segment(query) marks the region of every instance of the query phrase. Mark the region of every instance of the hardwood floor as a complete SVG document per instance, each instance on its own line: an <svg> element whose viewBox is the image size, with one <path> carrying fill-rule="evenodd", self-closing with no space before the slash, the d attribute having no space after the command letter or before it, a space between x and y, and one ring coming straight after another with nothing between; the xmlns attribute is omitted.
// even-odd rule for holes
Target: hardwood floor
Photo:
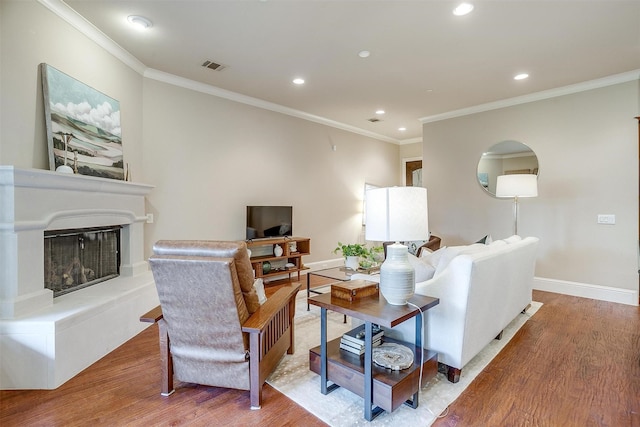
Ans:
<svg viewBox="0 0 640 427"><path fill-rule="evenodd" d="M534 291L534 300L544 303L539 312L529 320L503 350L450 407L447 416L437 421L435 426L640 426L640 308L636 307L550 293Z"/></svg>
<svg viewBox="0 0 640 427"><path fill-rule="evenodd" d="M448 414L433 425L441 426L640 426L640 308L556 294L534 291L534 299L545 303L537 314L528 321L505 348L450 407ZM322 422L266 384L262 410L250 411L248 392L178 383L176 392L168 398L160 396L160 372L156 325L138 335L57 389L47 390L0 391L0 422L1 426L65 426L110 425L145 426L158 425L217 425L322 426Z"/></svg>

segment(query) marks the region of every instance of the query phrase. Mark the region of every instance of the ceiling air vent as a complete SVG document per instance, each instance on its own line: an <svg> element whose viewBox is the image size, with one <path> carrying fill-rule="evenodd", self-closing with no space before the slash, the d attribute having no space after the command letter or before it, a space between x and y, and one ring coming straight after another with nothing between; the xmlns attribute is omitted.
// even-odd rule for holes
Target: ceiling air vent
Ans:
<svg viewBox="0 0 640 427"><path fill-rule="evenodd" d="M220 71L224 69L226 67L222 65L214 62L212 61L206 60L202 65L203 67L208 68L215 71Z"/></svg>
<svg viewBox="0 0 640 427"><path fill-rule="evenodd" d="M381 121L381 119L374 117L367 120L373 123L375 123Z"/></svg>

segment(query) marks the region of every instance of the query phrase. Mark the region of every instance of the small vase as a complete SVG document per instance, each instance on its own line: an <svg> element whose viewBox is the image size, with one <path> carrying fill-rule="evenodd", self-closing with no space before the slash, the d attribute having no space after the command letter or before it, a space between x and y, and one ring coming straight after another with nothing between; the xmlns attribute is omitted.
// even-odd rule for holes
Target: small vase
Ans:
<svg viewBox="0 0 640 427"><path fill-rule="evenodd" d="M282 256L283 252L283 250L281 246L277 245L275 245L273 252L276 257L278 257Z"/></svg>
<svg viewBox="0 0 640 427"><path fill-rule="evenodd" d="M359 257L357 256L348 256L346 257L345 258L345 266L349 269L356 271L358 269L359 263Z"/></svg>

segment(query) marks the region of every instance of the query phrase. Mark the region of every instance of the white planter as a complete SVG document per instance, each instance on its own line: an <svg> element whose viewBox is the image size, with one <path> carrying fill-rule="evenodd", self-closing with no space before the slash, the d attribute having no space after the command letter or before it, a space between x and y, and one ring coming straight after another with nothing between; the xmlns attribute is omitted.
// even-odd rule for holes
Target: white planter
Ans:
<svg viewBox="0 0 640 427"><path fill-rule="evenodd" d="M348 256L346 257L345 258L345 266L349 269L356 271L358 269L359 265L359 257L357 256Z"/></svg>

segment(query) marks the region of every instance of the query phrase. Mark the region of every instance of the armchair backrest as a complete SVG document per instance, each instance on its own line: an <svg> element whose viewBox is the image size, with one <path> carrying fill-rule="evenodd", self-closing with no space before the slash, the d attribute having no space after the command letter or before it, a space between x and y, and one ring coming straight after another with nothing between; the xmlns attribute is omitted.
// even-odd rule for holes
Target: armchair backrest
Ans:
<svg viewBox="0 0 640 427"><path fill-rule="evenodd" d="M154 246L154 254L149 260L156 284L164 318L167 323L168 332L176 377L183 381L219 386L249 389L249 375L246 357L248 345L241 326L249 316L247 297L255 296L251 266L244 242L192 241L159 241ZM242 284L247 289L244 293Z"/></svg>

